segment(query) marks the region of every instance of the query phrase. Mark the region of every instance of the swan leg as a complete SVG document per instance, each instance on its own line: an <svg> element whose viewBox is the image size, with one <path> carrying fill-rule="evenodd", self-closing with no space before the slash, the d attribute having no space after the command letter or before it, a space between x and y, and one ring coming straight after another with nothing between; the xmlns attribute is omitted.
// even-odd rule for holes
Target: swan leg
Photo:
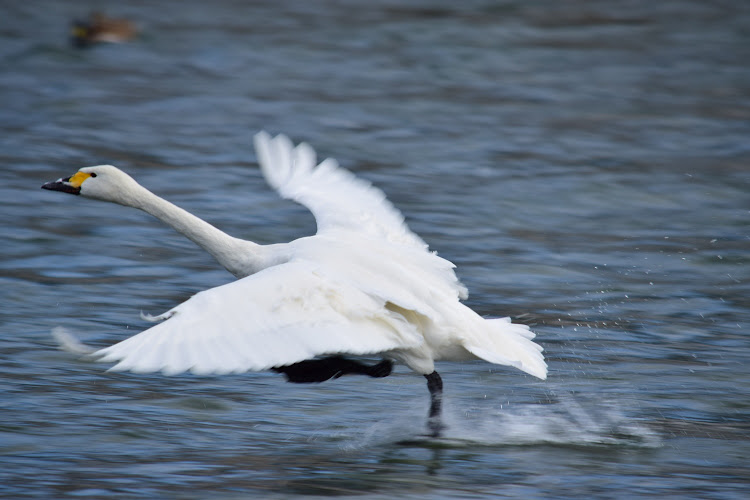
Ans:
<svg viewBox="0 0 750 500"><path fill-rule="evenodd" d="M427 386L430 393L431 403L428 418L427 426L430 432L431 437L439 437L444 427L442 423L441 411L442 405L443 384L440 376L435 370L432 373L424 375L427 380Z"/></svg>
<svg viewBox="0 0 750 500"><path fill-rule="evenodd" d="M390 375L393 364L390 360L385 359L375 365L369 366L357 361L348 359L341 356L332 356L324 358L307 360L289 365L271 368L274 372L281 373L287 376L287 381L295 383L315 383L337 378L349 374L359 374L379 378Z"/></svg>

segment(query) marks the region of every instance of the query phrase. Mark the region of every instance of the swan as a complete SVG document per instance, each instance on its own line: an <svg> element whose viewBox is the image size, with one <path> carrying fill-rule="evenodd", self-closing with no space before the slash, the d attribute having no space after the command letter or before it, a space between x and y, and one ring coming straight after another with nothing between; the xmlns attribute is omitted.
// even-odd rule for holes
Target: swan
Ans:
<svg viewBox="0 0 750 500"><path fill-rule="evenodd" d="M485 319L461 302L469 293L455 275L453 263L428 250L427 244L408 228L401 213L388 201L382 191L354 175L329 158L317 164L315 151L306 142L295 146L284 134L273 137L263 131L253 137L258 160L266 181L281 197L301 203L313 213L317 224L317 234L286 243L262 245L231 236L147 190L126 173L110 165L85 167L67 178L44 184L42 188L120 204L147 212L196 243L238 279L201 292L159 316L143 316L157 325L111 346L97 350L84 346L63 330L53 332L65 348L114 365L109 369L142 372L222 374L269 370L284 374L289 382L302 383L319 382L349 374L383 377L390 374L395 361L426 377L430 399L427 426L431 436L439 436L443 427L441 419L442 379L435 369L435 360L458 361L480 359L496 364L511 366L544 380L548 374L542 347L532 341L535 336L527 326L513 323L507 318ZM356 359L361 356L377 356L383 360L371 366Z"/></svg>

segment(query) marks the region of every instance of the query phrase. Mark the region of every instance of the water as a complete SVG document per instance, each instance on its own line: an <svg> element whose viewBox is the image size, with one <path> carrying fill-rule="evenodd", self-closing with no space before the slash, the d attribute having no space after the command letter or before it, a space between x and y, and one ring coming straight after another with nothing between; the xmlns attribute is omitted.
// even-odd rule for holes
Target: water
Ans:
<svg viewBox="0 0 750 500"><path fill-rule="evenodd" d="M7 3L0 21L0 158L3 165L0 278L0 497L282 498L309 495L373 498L646 497L745 498L750 475L750 372L747 368L750 318L750 140L750 9L742 2L450 2L222 2L98 2L99 9L137 21L142 35L130 44L75 51L65 44L69 20L86 14L84 5L48 1ZM57 350L49 331L63 325L92 345L106 346L146 327L138 312L160 313L199 291L232 279L193 244L137 211L40 190L41 185L89 164L114 163L156 192L234 235L268 244L313 233L314 220L303 208L281 200L262 182L249 139L260 128L305 140L384 190L433 249L458 264L458 273L472 293L469 304L483 315L510 315L533 326L548 356L551 374L545 383L489 363L441 364L446 390L446 440L421 439L428 401L423 379L401 367L383 381L347 378L311 387L286 384L275 374L211 377L112 374Z"/></svg>

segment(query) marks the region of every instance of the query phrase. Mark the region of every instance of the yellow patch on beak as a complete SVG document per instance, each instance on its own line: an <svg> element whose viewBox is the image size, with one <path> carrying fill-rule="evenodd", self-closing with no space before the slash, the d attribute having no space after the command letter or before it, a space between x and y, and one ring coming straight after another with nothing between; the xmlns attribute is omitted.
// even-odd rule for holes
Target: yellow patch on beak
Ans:
<svg viewBox="0 0 750 500"><path fill-rule="evenodd" d="M87 179L91 176L91 174L79 171L68 179L67 183L76 188L80 188L81 184Z"/></svg>

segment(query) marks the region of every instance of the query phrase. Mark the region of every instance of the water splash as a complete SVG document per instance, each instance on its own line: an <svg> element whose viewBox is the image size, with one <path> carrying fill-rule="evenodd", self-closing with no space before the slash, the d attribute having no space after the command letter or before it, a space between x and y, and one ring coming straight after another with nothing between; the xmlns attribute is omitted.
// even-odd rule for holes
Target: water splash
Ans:
<svg viewBox="0 0 750 500"><path fill-rule="evenodd" d="M651 448L661 447L662 441L660 435L643 422L628 416L620 401L584 401L580 397L564 396L553 403L544 404L515 405L499 408L475 407L471 408L459 407L447 402L444 415L447 428L440 439L432 438L424 434L424 418L413 414L395 416L399 421L389 419L373 423L359 438L348 442L347 447L356 448L378 444L394 443L428 447L525 446L546 445L577 447L604 446Z"/></svg>

